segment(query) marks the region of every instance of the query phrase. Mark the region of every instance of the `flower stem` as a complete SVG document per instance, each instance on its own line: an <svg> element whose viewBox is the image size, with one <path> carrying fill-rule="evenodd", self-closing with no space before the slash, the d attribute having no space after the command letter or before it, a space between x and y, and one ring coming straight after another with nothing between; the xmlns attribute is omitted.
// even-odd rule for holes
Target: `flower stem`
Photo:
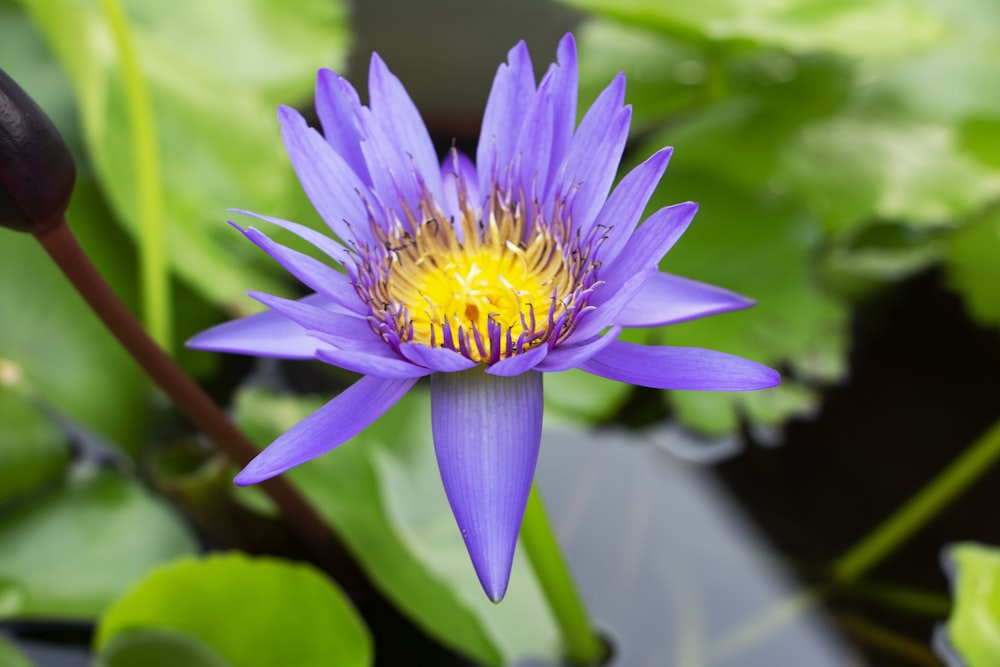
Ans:
<svg viewBox="0 0 1000 667"><path fill-rule="evenodd" d="M997 422L943 471L904 505L857 544L840 557L833 565L833 576L838 582L850 583L862 577L945 508L983 474L1000 456L1000 422Z"/></svg>
<svg viewBox="0 0 1000 667"><path fill-rule="evenodd" d="M103 9L116 45L120 61L135 169L136 193L139 221L138 243L140 256L140 281L143 309L143 319L154 340L163 348L170 352L172 327L171 318L169 272L166 256L166 236L163 224L159 149L153 111L148 89L142 73L127 19L119 0L102 0Z"/></svg>
<svg viewBox="0 0 1000 667"><path fill-rule="evenodd" d="M235 463L245 466L259 451L209 397L151 338L103 279L79 244L69 225L63 220L60 224L35 236L88 304L133 357L185 415ZM275 478L260 485L281 510L293 528L313 551L322 566L329 568L334 561L333 554L334 538L325 523L306 500L285 479Z"/></svg>
<svg viewBox="0 0 1000 667"><path fill-rule="evenodd" d="M592 629L582 600L573 582L536 486L532 484L520 533L523 545L561 630L566 647L567 657L572 663L584 665L600 664L605 652L604 645Z"/></svg>

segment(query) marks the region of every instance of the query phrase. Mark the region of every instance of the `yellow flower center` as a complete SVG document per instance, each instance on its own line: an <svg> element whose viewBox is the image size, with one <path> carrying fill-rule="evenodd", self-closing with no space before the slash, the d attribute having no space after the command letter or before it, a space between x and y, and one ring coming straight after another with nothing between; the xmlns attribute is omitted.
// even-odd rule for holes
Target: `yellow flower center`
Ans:
<svg viewBox="0 0 1000 667"><path fill-rule="evenodd" d="M573 301L574 277L557 234L541 219L529 224L520 210L493 196L484 220L464 202L461 227L443 222L441 211L422 210L425 222L410 221L410 231L399 227L382 240L387 253L378 292L398 332L409 341L459 350L474 361L491 363L538 345L545 340L551 323L559 319Z"/></svg>

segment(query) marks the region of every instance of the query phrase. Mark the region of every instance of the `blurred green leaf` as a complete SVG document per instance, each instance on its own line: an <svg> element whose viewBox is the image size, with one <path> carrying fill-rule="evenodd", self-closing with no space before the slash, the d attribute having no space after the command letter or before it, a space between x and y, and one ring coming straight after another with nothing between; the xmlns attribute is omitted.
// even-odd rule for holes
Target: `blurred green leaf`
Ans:
<svg viewBox="0 0 1000 667"><path fill-rule="evenodd" d="M508 594L502 605L493 605L482 592L443 491L432 445L428 391L414 389L372 426L343 446L290 472L290 478L307 494L381 591L427 633L482 664L504 664L529 656L555 660L559 651L557 632L527 560L518 552ZM319 406L319 401L277 396L258 390L244 390L237 396L236 415L249 434L264 445Z"/></svg>
<svg viewBox="0 0 1000 667"><path fill-rule="evenodd" d="M7 667L36 667L34 662L32 661L12 643L8 641L2 636L0 636L0 665Z"/></svg>
<svg viewBox="0 0 1000 667"><path fill-rule="evenodd" d="M821 239L815 220L789 200L766 194L749 194L715 181L709 173L673 168L656 197L656 206L683 199L701 201L701 208L689 230L660 265L663 270L729 288L757 300L756 307L649 331L649 343L704 347L724 351L788 370L781 387L766 392L786 395L762 402L751 393L672 392L671 398L682 420L700 431L715 435L730 431L737 426L740 413L763 417L773 425L814 403L811 388L838 381L844 372L848 317L847 308L824 291L815 270L815 256Z"/></svg>
<svg viewBox="0 0 1000 667"><path fill-rule="evenodd" d="M43 414L13 388L5 385L3 376L6 368L10 372L14 372L12 363L0 361L0 444L0 501L0 505L59 477L69 462L70 452L66 436L48 417Z"/></svg>
<svg viewBox="0 0 1000 667"><path fill-rule="evenodd" d="M947 623L947 637L951 649L957 652L966 667L991 667L1000 663L1000 550L994 547L972 543L960 543L947 546L946 555L951 570L950 575L953 594L953 608Z"/></svg>
<svg viewBox="0 0 1000 667"><path fill-rule="evenodd" d="M631 24L647 27L679 40L701 45L715 44L771 46L801 53L828 51L853 56L895 56L924 49L943 38L945 30L941 20L923 7L903 0L845 0L838 2L823 0L777 0L769 2L746 2L739 0L708 0L696 3L666 2L659 0L560 0L571 7Z"/></svg>
<svg viewBox="0 0 1000 667"><path fill-rule="evenodd" d="M90 310L33 238L27 235L4 232L0 250L0 358L12 364L24 385L20 390L52 406L113 442L135 450L143 439L148 413L147 384L140 370Z"/></svg>
<svg viewBox="0 0 1000 667"><path fill-rule="evenodd" d="M126 2L134 40L152 96L163 177L165 217L170 260L182 278L215 303L239 309L248 307L249 301L232 302L249 288L283 293L271 262L225 224L226 208L237 207L267 212L302 210L304 197L282 152L274 107L279 102L292 103L309 97L316 67L340 65L346 45L343 5L334 1L310 0L289 11L279 0L229 1L207 5L193 0L167 4ZM120 65L98 0L81 2L26 0L25 4L41 28L76 88L87 147L101 182L119 218L133 234L138 234L136 186Z"/></svg>
<svg viewBox="0 0 1000 667"><path fill-rule="evenodd" d="M962 295L966 306L971 315L985 325L1000 326L1000 239L1000 208L995 207L987 214L950 237L946 257L949 284Z"/></svg>
<svg viewBox="0 0 1000 667"><path fill-rule="evenodd" d="M111 472L82 472L57 491L0 515L0 595L5 601L0 610L4 616L33 618L48 615L63 618L92 619L102 612L108 604L141 577L154 565L195 550L196 546L188 530L167 506L135 482Z"/></svg>
<svg viewBox="0 0 1000 667"><path fill-rule="evenodd" d="M95 645L102 654L109 649L117 638L138 629L169 629L179 631L199 640L220 658L238 667L272 667L276 665L335 665L347 667L364 667L372 662L372 644L367 629L346 597L335 584L312 566L266 558L252 558L237 552L179 560L155 569L110 607L100 619Z"/></svg>
<svg viewBox="0 0 1000 667"><path fill-rule="evenodd" d="M902 118L877 118L869 114L847 114L811 125L783 150L784 162L780 179L788 184L819 218L832 234L853 230L875 219L892 219L913 226L955 226L993 197L1000 196L1000 172L988 169L960 151L953 129L944 124L917 122Z"/></svg>
<svg viewBox="0 0 1000 667"><path fill-rule="evenodd" d="M96 667L230 667L230 664L220 658L195 637L187 633L167 628L158 627L125 630L108 641L97 657Z"/></svg>

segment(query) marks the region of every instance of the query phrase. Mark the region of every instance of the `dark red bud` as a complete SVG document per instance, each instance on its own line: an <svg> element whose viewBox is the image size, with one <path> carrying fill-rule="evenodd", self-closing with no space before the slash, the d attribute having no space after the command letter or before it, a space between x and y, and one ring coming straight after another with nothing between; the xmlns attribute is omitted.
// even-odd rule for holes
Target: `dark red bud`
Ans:
<svg viewBox="0 0 1000 667"><path fill-rule="evenodd" d="M60 224L70 201L75 179L75 165L69 150L55 125L31 97L0 68L0 225L19 231L38 234Z"/></svg>

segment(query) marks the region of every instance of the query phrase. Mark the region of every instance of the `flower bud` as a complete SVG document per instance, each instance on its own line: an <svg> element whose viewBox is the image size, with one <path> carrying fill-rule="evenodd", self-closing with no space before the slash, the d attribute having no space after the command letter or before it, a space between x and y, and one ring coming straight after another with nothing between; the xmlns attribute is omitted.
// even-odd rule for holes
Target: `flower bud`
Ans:
<svg viewBox="0 0 1000 667"><path fill-rule="evenodd" d="M38 234L59 224L69 204L75 179L75 165L69 150L55 125L31 97L0 68L0 225L19 231Z"/></svg>

